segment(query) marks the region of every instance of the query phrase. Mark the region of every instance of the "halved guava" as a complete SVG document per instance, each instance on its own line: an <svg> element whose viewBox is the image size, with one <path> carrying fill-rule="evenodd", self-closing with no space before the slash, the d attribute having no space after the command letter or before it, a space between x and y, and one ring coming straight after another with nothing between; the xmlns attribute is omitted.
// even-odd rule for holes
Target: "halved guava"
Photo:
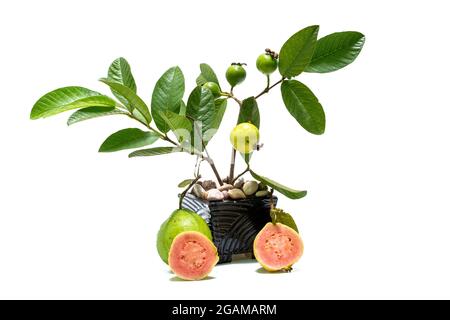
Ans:
<svg viewBox="0 0 450 320"><path fill-rule="evenodd" d="M303 242L299 234L291 228L283 224L268 222L265 226L257 235L254 241L254 254L259 263L268 271L276 271L283 270L290 271L292 265L298 261L302 256L304 247Z"/></svg>
<svg viewBox="0 0 450 320"><path fill-rule="evenodd" d="M179 278L186 280L200 280L207 277L219 260L217 249L214 245L211 240L201 233L194 231L187 231L177 235L173 241L169 253L168 263L171 269Z"/></svg>
<svg viewBox="0 0 450 320"><path fill-rule="evenodd" d="M168 219L162 223L157 236L157 250L162 260L167 264L168 262L168 256L171 245L175 237L182 232L187 231L197 231L203 234L210 240L212 240L212 235L209 227L202 217L201 217L196 213L190 210L184 209L179 209L174 211Z"/></svg>

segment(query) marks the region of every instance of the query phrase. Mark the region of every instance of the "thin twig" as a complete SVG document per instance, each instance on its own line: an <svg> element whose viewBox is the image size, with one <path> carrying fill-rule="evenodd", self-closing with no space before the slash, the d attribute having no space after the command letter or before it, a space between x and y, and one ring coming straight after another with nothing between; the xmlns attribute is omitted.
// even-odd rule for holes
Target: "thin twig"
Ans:
<svg viewBox="0 0 450 320"><path fill-rule="evenodd" d="M190 189L201 177L199 174L188 186L179 196L179 209L182 209L182 202L185 196Z"/></svg>
<svg viewBox="0 0 450 320"><path fill-rule="evenodd" d="M273 88L285 80L284 76L283 78L282 78L278 81L272 85L267 87L261 92L256 96L255 95L255 99L256 99L263 95L267 93Z"/></svg>
<svg viewBox="0 0 450 320"><path fill-rule="evenodd" d="M250 171L250 167L248 165L246 169L247 170L245 170L233 179L230 181L232 181L231 184L233 184L242 176L246 173Z"/></svg>
<svg viewBox="0 0 450 320"><path fill-rule="evenodd" d="M236 158L236 151L233 147L232 149L231 160L230 166L229 177L229 181L233 181L234 179L235 162Z"/></svg>
<svg viewBox="0 0 450 320"><path fill-rule="evenodd" d="M216 167L215 166L213 159L210 157L205 144L203 140L202 138L202 140L203 148L206 154L206 159L212 168L217 180L218 180L220 186L224 185L223 184L223 182L221 178L219 173L218 172Z"/></svg>

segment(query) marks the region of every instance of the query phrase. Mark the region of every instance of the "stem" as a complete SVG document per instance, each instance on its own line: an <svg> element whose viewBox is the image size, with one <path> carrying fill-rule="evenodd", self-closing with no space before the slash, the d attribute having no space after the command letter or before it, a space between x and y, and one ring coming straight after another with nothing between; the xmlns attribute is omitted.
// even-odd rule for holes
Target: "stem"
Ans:
<svg viewBox="0 0 450 320"><path fill-rule="evenodd" d="M212 159L209 155L208 150L207 152L206 146L203 140L202 139L203 148L205 151L207 157L206 159L210 165L215 175L217 180L218 180L220 186L224 185L223 184L223 182L221 178L219 173L218 172L213 160Z"/></svg>
<svg viewBox="0 0 450 320"><path fill-rule="evenodd" d="M212 159L208 157L207 159L206 157L206 159L211 167L216 177L216 178L220 185L221 187L223 184L223 182L221 178L219 173L218 172L213 160Z"/></svg>
<svg viewBox="0 0 450 320"><path fill-rule="evenodd" d="M140 120L135 117L134 117L131 113L126 115L144 125L145 127L154 132L163 140L168 142L180 148L185 152L191 154L190 152L185 150L180 144L174 141L167 136L167 134L163 134L149 125ZM204 160L207 160L213 171L220 185L223 185L223 182L212 159L209 155L206 156L201 153L193 153L200 157ZM206 154L207 152L205 148Z"/></svg>
<svg viewBox="0 0 450 320"><path fill-rule="evenodd" d="M274 209L274 205L273 196L274 190L272 187L270 190L270 206L272 211Z"/></svg>
<svg viewBox="0 0 450 320"><path fill-rule="evenodd" d="M189 185L179 196L179 209L182 209L182 202L185 196L190 189L201 177L199 174Z"/></svg>
<svg viewBox="0 0 450 320"><path fill-rule="evenodd" d="M227 97L228 98L230 98L237 102L240 107L242 106L242 101L238 99L238 98L234 96L232 92L228 93L227 92L223 92L223 95Z"/></svg>
<svg viewBox="0 0 450 320"><path fill-rule="evenodd" d="M274 85L269 86L269 81L268 79L268 84L266 88L256 96L255 95L255 99L256 99L263 95L267 93L273 88L285 80L285 77L282 77L280 80L273 84Z"/></svg>
<svg viewBox="0 0 450 320"><path fill-rule="evenodd" d="M137 121L143 125L151 131L157 134L161 139L166 141L176 146L180 147L180 145L168 137L167 134L163 134L157 130L153 128L148 124L140 120L135 117L130 112L127 116Z"/></svg>
<svg viewBox="0 0 450 320"><path fill-rule="evenodd" d="M235 182L234 181L234 175L235 165L236 155L236 151L232 146L232 151L230 167L229 176L229 182ZM229 183L231 184L233 183Z"/></svg>
<svg viewBox="0 0 450 320"><path fill-rule="evenodd" d="M246 173L250 171L250 167L248 165L246 169L247 170L245 170L237 176L232 180L230 181L232 181L231 184L234 184L235 182L236 181L242 176Z"/></svg>

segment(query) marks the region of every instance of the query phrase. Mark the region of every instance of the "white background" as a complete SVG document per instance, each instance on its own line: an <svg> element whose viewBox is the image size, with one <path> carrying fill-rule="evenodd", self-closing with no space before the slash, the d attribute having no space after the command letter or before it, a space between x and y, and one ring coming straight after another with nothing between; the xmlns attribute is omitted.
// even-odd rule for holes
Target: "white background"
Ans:
<svg viewBox="0 0 450 320"><path fill-rule="evenodd" d="M4 1L0 6L1 59L0 170L0 298L180 298L187 299L234 298L450 298L449 103L449 19L445 1L156 1L41 1ZM259 100L262 117L261 134L265 147L253 159L254 170L292 187L308 189L308 197L297 201L281 198L280 206L295 215L305 242L305 255L291 274L262 274L257 263L222 264L213 270L212 279L200 282L176 282L157 255L154 242L159 225L177 206L177 182L192 175L194 159L182 154L128 160L126 152L99 154L96 149L111 132L136 125L129 119L114 117L93 120L66 128L68 114L37 121L28 120L33 103L46 92L66 85L80 85L109 94L108 89L95 80L105 75L110 62L121 55L131 63L141 96L149 103L155 81L167 68L178 64L185 73L189 92L193 87L199 63L207 62L214 67L224 83L224 72L229 62L240 61L249 63L247 81L235 91L241 97L252 95L264 88L264 78L254 67L255 58L267 47L278 50L291 34L310 24L321 24L321 36L335 31L356 30L363 32L367 38L364 49L354 64L333 74L303 74L299 77L319 96L327 115L327 130L323 136L314 136L305 132L285 110L278 90ZM237 116L237 106L230 102L225 122L209 148L220 169L225 175L229 158L228 134ZM202 175L212 175L206 165Z"/></svg>

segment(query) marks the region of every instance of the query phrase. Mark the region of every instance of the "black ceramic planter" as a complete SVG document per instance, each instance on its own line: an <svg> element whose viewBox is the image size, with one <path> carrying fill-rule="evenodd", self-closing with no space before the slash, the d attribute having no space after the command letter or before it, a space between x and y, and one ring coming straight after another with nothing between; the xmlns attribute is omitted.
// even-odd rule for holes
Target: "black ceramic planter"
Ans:
<svg viewBox="0 0 450 320"><path fill-rule="evenodd" d="M187 195L183 201L183 207L193 210L203 217L209 225L211 229L214 243L217 247L220 259L219 263L231 262L234 254L253 254L253 242L258 232L263 228L266 223L271 221L270 214L270 198L251 198L240 200L214 201L203 201L191 195ZM274 196L274 204L276 205L278 199Z"/></svg>

